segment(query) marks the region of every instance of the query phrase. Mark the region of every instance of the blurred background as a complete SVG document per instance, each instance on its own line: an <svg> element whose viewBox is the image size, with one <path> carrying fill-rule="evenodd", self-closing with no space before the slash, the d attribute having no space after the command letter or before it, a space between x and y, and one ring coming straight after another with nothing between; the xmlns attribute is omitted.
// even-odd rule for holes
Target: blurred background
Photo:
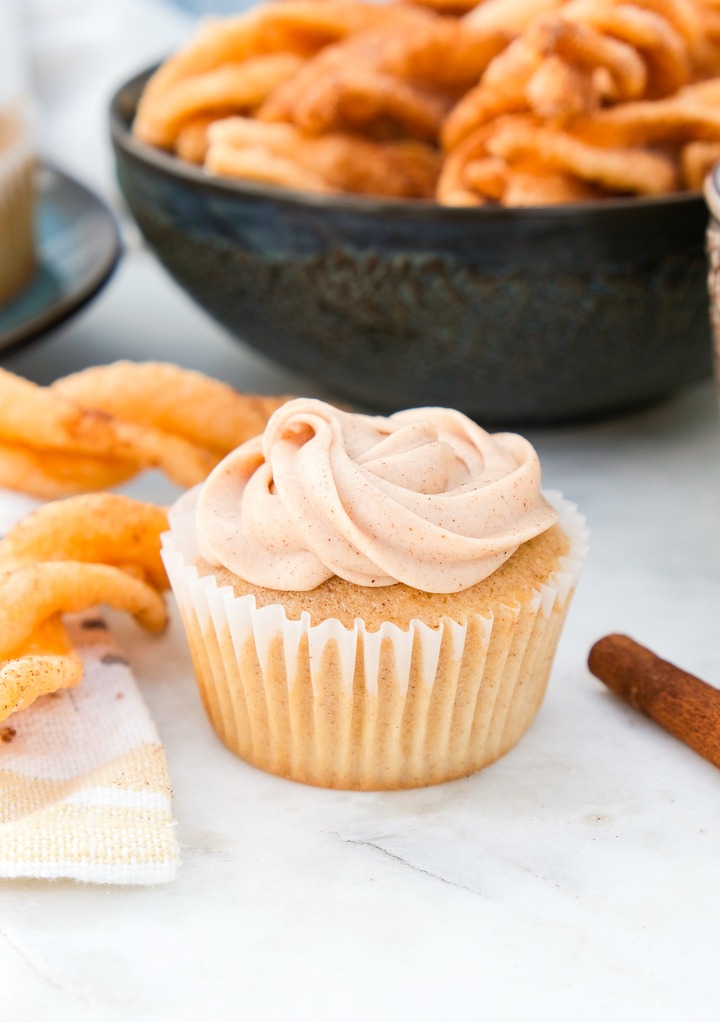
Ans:
<svg viewBox="0 0 720 1022"><path fill-rule="evenodd" d="M107 132L107 110L109 99L118 83L147 64L161 59L186 38L194 22L211 7L219 10L231 6L222 0L210 5L198 0L102 0L102 4L88 0L0 0L0 5L15 7L24 37L27 76L35 100L38 147L43 158L56 162L111 199L115 194ZM232 5L233 9L242 9L243 3Z"/></svg>
<svg viewBox="0 0 720 1022"><path fill-rule="evenodd" d="M22 22L21 42L35 109L37 148L42 161L56 165L103 197L121 220L127 254L157 252L176 284L236 337L293 370L371 407L434 403L454 405L487 421L529 422L626 409L630 404L657 398L711 374L704 239L708 213L700 195L661 197L656 210L647 198L609 209L563 211L507 215L495 234L495 215L474 221L472 213L453 222L457 210L399 211L397 226L384 206L374 221L371 203L353 217L309 201L308 213L281 197L260 196L250 188L232 189L218 216L213 182L205 175L191 185L154 188L153 151L116 177L109 137L108 106L119 85L165 58L190 38L200 17L248 8L249 2L217 0L0 0L0 10L13 8ZM147 288L145 315L149 337L140 351L149 358L161 334L174 335L149 276L175 304L178 297L154 261L146 262L123 316L139 314L138 289ZM138 329L130 320L116 350L105 342L103 357L131 356ZM202 360L196 343L173 348L173 358ZM123 206L117 180L150 246L145 251L137 228ZM389 272L375 273L378 252L382 252ZM126 135L131 121L125 113L115 118ZM210 330L211 320L199 315L197 329ZM328 237L344 256L339 262L327 244ZM122 282L140 265L121 267ZM520 381L526 387L527 401L519 401ZM428 374L426 366L442 366L442 373ZM232 260L228 258L227 238L233 238ZM416 375L422 395L410 390ZM590 358L592 336L599 362ZM227 332L215 334L225 349ZM608 380L612 397L600 395ZM464 228L468 243L457 241Z"/></svg>

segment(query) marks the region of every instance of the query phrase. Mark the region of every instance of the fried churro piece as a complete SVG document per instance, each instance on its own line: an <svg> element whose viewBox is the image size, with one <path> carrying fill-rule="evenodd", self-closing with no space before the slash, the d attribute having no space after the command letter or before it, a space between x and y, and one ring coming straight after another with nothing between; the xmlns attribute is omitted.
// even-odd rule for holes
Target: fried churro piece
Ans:
<svg viewBox="0 0 720 1022"><path fill-rule="evenodd" d="M593 28L612 38L630 45L640 54L648 69L648 82L646 94L651 97L661 97L675 92L691 80L692 66L688 45L672 24L654 12L628 3L613 4L603 0L572 0L561 12L564 18Z"/></svg>
<svg viewBox="0 0 720 1022"><path fill-rule="evenodd" d="M510 113L528 110L527 87L542 63L542 55L535 46L524 37L519 37L490 63L479 84L468 92L447 116L442 129L442 141L446 150L452 150L465 138L479 128L493 120Z"/></svg>
<svg viewBox="0 0 720 1022"><path fill-rule="evenodd" d="M163 598L153 586L114 566L68 560L53 562L37 562L19 567L0 576L0 660L7 659L47 619L59 613L77 612L101 604L131 613L142 626L152 632L162 631L167 623L167 614Z"/></svg>
<svg viewBox="0 0 720 1022"><path fill-rule="evenodd" d="M463 179L466 186L479 195L497 201L501 201L508 185L510 173L507 163L498 157L487 156L483 158L469 161L464 169Z"/></svg>
<svg viewBox="0 0 720 1022"><path fill-rule="evenodd" d="M96 493L77 496L45 504L27 515L11 528L0 542L0 571L38 562L67 560L107 564L136 572L158 589L167 589L169 584L160 553L160 535L169 528L165 508L119 494Z"/></svg>
<svg viewBox="0 0 720 1022"><path fill-rule="evenodd" d="M143 468L159 468L180 485L192 485L206 476L216 461L210 453L200 446L158 430L121 420L95 408L84 408L49 388L44 388L0 369L0 437L3 442L37 451L47 451L124 461Z"/></svg>
<svg viewBox="0 0 720 1022"><path fill-rule="evenodd" d="M331 193L335 191L321 175L300 165L291 159L273 153L267 149L257 146L240 149L220 142L210 146L206 158L206 168L210 171L224 176L235 177L260 183L317 193Z"/></svg>
<svg viewBox="0 0 720 1022"><path fill-rule="evenodd" d="M114 486L146 469L158 468L183 487L202 481L220 459L236 446L261 432L271 412L287 399L240 394L225 384L169 364L123 362L84 370L44 388L0 369L0 484L47 500Z"/></svg>
<svg viewBox="0 0 720 1022"><path fill-rule="evenodd" d="M720 111L705 105L687 100L679 96L655 101L644 101L622 104L601 111L591 118L580 118L573 126L573 130L580 137L594 143L611 146L641 146L659 143L673 143L693 140L720 141Z"/></svg>
<svg viewBox="0 0 720 1022"><path fill-rule="evenodd" d="M303 64L298 55L282 53L256 57L239 64L228 64L188 79L181 80L154 99L145 99L139 106L134 126L135 135L144 141L160 148L171 149L176 143L185 125L212 110L218 116L247 111L257 108L277 86L291 78Z"/></svg>
<svg viewBox="0 0 720 1022"><path fill-rule="evenodd" d="M52 694L61 689L75 686L81 681L83 674L82 660L72 645L59 615L54 615L40 623L18 647L10 652L0 663L0 723L12 713L23 710L41 696Z"/></svg>
<svg viewBox="0 0 720 1022"><path fill-rule="evenodd" d="M206 113L189 118L179 129L175 138L173 146L174 151L182 160L202 166L206 156L208 147L207 131L209 126L217 120L218 115L211 113Z"/></svg>
<svg viewBox="0 0 720 1022"><path fill-rule="evenodd" d="M381 143L343 133L333 133L310 139L292 125L259 121L249 118L233 118L218 122L210 129L211 163L215 166L213 156L221 147L242 152L247 149L263 150L270 156L292 161L301 171L320 175L324 186L348 192L422 198L431 198L434 194L439 168L439 154L431 147L419 142L409 141Z"/></svg>
<svg viewBox="0 0 720 1022"><path fill-rule="evenodd" d="M706 178L716 164L720 164L720 141L709 142L705 141L694 141L686 144L681 150L680 163L683 181L687 189L702 189Z"/></svg>
<svg viewBox="0 0 720 1022"><path fill-rule="evenodd" d="M535 20L545 15L559 10L567 0L485 0L463 18L464 24L479 32L504 31L512 38L523 34Z"/></svg>
<svg viewBox="0 0 720 1022"><path fill-rule="evenodd" d="M160 590L169 586L160 554L160 534L168 528L165 509L115 494L93 494L45 504L18 522L0 542L0 720L23 708L40 696L80 682L83 664L67 637L61 615L104 604L133 614L140 625L156 633L164 628L168 616Z"/></svg>
<svg viewBox="0 0 720 1022"><path fill-rule="evenodd" d="M541 206L590 201L599 197L599 190L575 176L559 171L520 169L509 169L502 201L507 207Z"/></svg>
<svg viewBox="0 0 720 1022"><path fill-rule="evenodd" d="M27 493L40 499L51 500L82 492L112 488L128 480L143 469L139 461L121 460L109 457L95 457L34 448L0 441L0 486Z"/></svg>
<svg viewBox="0 0 720 1022"><path fill-rule="evenodd" d="M569 121L580 115L587 115L594 111L600 103L591 70L579 67L569 62L556 53L544 60L527 84L526 95L529 107L540 118L557 121Z"/></svg>
<svg viewBox="0 0 720 1022"><path fill-rule="evenodd" d="M225 454L248 439L260 434L273 411L286 401L288 397L242 394L227 384L194 371L170 363L118 361L107 365L92 367L61 378L51 385L51 391L80 405L102 410L121 419L175 436L193 444Z"/></svg>
<svg viewBox="0 0 720 1022"><path fill-rule="evenodd" d="M644 194L664 194L678 187L678 171L672 160L662 154L640 149L612 149L589 145L566 133L548 128L531 128L507 125L488 140L488 151L511 161L520 157L530 156L548 166L573 175L582 180L592 182L614 192Z"/></svg>
<svg viewBox="0 0 720 1022"><path fill-rule="evenodd" d="M19 567L0 576L0 721L25 708L41 696L79 684L83 674L82 660L73 647L62 623L61 614L85 609L102 603L132 613L140 625L154 632L162 631L166 623L166 612L163 600L153 587L117 568L104 565L68 561L60 563L34 563Z"/></svg>
<svg viewBox="0 0 720 1022"><path fill-rule="evenodd" d="M152 100L178 82L229 63L238 63L259 56L282 52L310 56L325 46L349 35L381 25L404 24L417 17L417 10L408 5L379 5L347 0L330 0L319 3L308 0L285 0L281 3L265 4L250 11L226 18L207 19L196 36L157 70L144 89L144 96Z"/></svg>

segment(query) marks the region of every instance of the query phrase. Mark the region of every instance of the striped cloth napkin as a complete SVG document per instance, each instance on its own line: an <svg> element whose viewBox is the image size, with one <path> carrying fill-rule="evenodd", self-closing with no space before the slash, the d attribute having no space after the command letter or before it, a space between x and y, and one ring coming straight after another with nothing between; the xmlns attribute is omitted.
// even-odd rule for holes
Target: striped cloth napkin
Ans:
<svg viewBox="0 0 720 1022"><path fill-rule="evenodd" d="M95 611L67 618L68 631L84 662L85 672L81 685L40 699L25 710L0 723L0 878L69 878L80 881L110 884L155 884L173 880L180 860L171 810L171 790L163 748L126 659L113 640L102 617ZM0 531L35 504L0 490Z"/></svg>

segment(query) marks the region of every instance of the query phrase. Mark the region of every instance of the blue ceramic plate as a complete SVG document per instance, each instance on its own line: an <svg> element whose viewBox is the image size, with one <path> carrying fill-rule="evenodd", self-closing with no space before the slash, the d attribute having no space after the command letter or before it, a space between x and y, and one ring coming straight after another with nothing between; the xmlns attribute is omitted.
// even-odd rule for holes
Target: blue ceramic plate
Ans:
<svg viewBox="0 0 720 1022"><path fill-rule="evenodd" d="M38 267L34 277L14 300L0 309L0 351L34 340L75 313L94 297L109 278L118 262L121 250L118 228L110 211L99 198L78 182L55 168L42 166L38 173L38 197L36 223Z"/></svg>

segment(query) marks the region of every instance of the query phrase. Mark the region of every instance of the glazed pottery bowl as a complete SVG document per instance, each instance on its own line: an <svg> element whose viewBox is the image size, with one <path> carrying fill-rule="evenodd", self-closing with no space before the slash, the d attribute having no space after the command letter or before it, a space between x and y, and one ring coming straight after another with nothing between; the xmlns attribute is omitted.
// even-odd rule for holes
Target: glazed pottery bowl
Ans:
<svg viewBox="0 0 720 1022"><path fill-rule="evenodd" d="M484 423L551 422L610 412L658 399L711 373L704 242L708 214L701 194L617 200L533 209L453 209L427 202L374 200L365 197L316 195L212 176L134 139L130 130L138 98L150 71L120 87L111 104L111 128L120 188L143 234L171 275L206 311L237 337L266 355L317 380L340 398L382 411L411 406L444 405L459 408Z"/></svg>

